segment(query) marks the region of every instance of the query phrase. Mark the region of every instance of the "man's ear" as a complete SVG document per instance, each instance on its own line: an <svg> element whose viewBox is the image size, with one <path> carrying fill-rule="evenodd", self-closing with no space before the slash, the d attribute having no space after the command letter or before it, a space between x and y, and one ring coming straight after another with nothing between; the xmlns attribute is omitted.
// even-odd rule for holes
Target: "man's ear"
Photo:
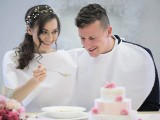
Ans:
<svg viewBox="0 0 160 120"><path fill-rule="evenodd" d="M108 36L111 37L112 33L112 26L109 26L108 29Z"/></svg>
<svg viewBox="0 0 160 120"><path fill-rule="evenodd" d="M28 25L26 30L29 35L32 35L32 30Z"/></svg>

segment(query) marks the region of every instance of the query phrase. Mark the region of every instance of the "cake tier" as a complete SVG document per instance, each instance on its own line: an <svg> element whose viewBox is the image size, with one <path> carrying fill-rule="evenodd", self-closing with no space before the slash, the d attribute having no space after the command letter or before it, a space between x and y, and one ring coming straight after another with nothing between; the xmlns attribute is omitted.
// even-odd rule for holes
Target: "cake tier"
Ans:
<svg viewBox="0 0 160 120"><path fill-rule="evenodd" d="M108 101L114 101L118 98L116 97L121 97L123 100L125 97L125 88L123 87L109 88L101 87L100 92L101 99Z"/></svg>
<svg viewBox="0 0 160 120"><path fill-rule="evenodd" d="M113 102L107 101L105 101L101 99L95 99L95 107L97 108L98 112L98 113L102 114L111 115L120 115L124 113L125 114L124 112L127 112L129 114L131 110L131 100L129 99L124 99L123 101L119 102L111 101Z"/></svg>
<svg viewBox="0 0 160 120"><path fill-rule="evenodd" d="M137 112L132 110L129 115L111 115L97 114L89 113L89 120L138 120L138 119L137 115L138 117Z"/></svg>

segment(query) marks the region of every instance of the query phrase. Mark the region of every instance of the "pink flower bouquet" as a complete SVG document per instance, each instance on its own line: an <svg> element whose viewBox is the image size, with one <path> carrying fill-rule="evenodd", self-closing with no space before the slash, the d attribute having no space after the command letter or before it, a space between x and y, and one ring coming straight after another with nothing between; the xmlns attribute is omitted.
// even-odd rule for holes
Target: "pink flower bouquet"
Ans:
<svg viewBox="0 0 160 120"><path fill-rule="evenodd" d="M22 107L20 103L13 99L9 99L2 95L0 95L0 120L25 120L26 118L25 110L24 107Z"/></svg>

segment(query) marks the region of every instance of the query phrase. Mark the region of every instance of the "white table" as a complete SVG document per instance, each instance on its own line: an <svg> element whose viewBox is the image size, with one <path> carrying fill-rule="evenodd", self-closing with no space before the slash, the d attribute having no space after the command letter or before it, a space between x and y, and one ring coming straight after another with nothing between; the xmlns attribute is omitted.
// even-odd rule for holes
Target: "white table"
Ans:
<svg viewBox="0 0 160 120"><path fill-rule="evenodd" d="M141 118L143 120L160 120L160 111L158 112L138 112L138 118ZM29 120L56 120L58 119L44 118L33 118L37 115L33 114L28 114L33 117L26 119ZM73 120L72 118L71 120ZM60 120L60 119L59 118L59 120ZM67 118L67 120L68 120L68 119ZM86 119L85 118L85 120L86 120Z"/></svg>
<svg viewBox="0 0 160 120"><path fill-rule="evenodd" d="M158 112L139 112L138 115L141 119L142 117L142 120L160 120L160 111Z"/></svg>

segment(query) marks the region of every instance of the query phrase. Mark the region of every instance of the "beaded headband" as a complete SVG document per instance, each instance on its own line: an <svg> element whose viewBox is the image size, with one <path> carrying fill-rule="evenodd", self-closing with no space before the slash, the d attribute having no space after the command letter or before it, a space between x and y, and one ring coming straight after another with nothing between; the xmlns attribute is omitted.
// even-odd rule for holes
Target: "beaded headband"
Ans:
<svg viewBox="0 0 160 120"><path fill-rule="evenodd" d="M52 9L53 8L51 8L47 6L45 6L46 8L46 10L40 10L39 7L35 8L33 14L27 16L26 20L26 24L29 25L31 21L37 17L41 14L49 12L52 13L54 13Z"/></svg>

